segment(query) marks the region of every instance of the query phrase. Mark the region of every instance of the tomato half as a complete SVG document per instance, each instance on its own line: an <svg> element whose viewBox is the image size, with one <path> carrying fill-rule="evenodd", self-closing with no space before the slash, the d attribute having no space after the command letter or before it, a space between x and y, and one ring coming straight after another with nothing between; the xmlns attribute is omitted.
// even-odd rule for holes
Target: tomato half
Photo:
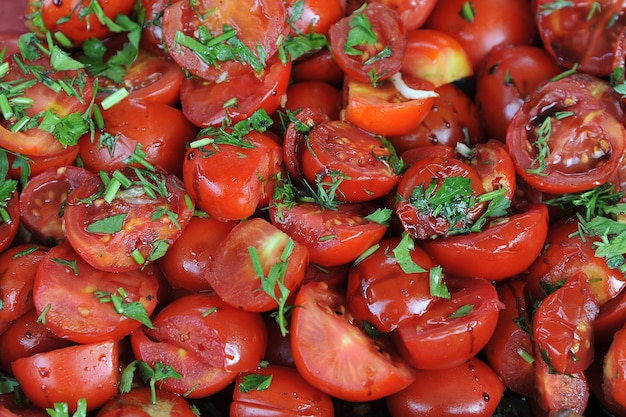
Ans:
<svg viewBox="0 0 626 417"><path fill-rule="evenodd" d="M182 396L163 390L156 390L156 401L153 402L152 395L152 391L150 387L134 387L128 392L120 393L105 403L97 412L96 417L123 417L121 416L148 417L158 416L167 417L193 417L198 415L192 410L191 406Z"/></svg>
<svg viewBox="0 0 626 417"><path fill-rule="evenodd" d="M621 165L626 144L626 130L621 122L605 108L600 97L609 88L596 78L586 75L574 75L544 85L523 104L513 117L507 131L506 143L519 175L530 185L540 191L557 194L587 190L609 181ZM619 99L614 97L614 103L619 103Z"/></svg>
<svg viewBox="0 0 626 417"><path fill-rule="evenodd" d="M42 409L53 408L55 403L67 403L67 407L70 413L76 412L78 400L82 399L86 400L88 410L96 410L118 392L120 374L119 367L119 342L107 341L96 343L71 346L18 359L12 363L12 372L29 400Z"/></svg>
<svg viewBox="0 0 626 417"><path fill-rule="evenodd" d="M459 365L477 355L493 335L497 324L499 313L503 306L499 299L495 288L489 281L477 278L459 278L448 276L443 279L451 294L450 298L438 298L426 312L401 325L391 334L394 344L409 364L418 369L444 369Z"/></svg>
<svg viewBox="0 0 626 417"><path fill-rule="evenodd" d="M19 196L18 191L13 191L7 200L0 202L0 210L3 215L0 222L0 253L9 247L17 234L21 222Z"/></svg>
<svg viewBox="0 0 626 417"><path fill-rule="evenodd" d="M616 332L603 360L602 373L602 389L605 400L612 404L618 409L622 410L626 409L626 382L624 365L626 362L626 330L621 329Z"/></svg>
<svg viewBox="0 0 626 417"><path fill-rule="evenodd" d="M416 381L400 392L392 395L386 399L389 410L394 417L443 417L462 416L488 417L493 415L504 392L504 386L490 367L477 357L466 362L444 370L418 370Z"/></svg>
<svg viewBox="0 0 626 417"><path fill-rule="evenodd" d="M396 11L399 15L407 31L408 30L415 29L423 25L437 3L437 0L373 0L373 2L379 2Z"/></svg>
<svg viewBox="0 0 626 417"><path fill-rule="evenodd" d="M349 401L370 401L390 395L403 389L415 380L415 370L409 366L384 344L383 339L372 339L354 323L345 307L345 298L339 290L330 289L326 283L312 282L302 286L296 298L291 328L291 343L294 362L299 372L311 385L332 396Z"/></svg>
<svg viewBox="0 0 626 417"><path fill-rule="evenodd" d="M289 292L295 291L302 281L308 264L308 251L305 245L293 241L288 235L263 218L253 218L236 225L217 246L215 257L205 272L205 276L210 286L223 301L241 310L256 312L266 312L278 307L277 299L281 298L285 289ZM274 282L268 290L261 280L278 279L281 284ZM255 259L259 262L260 272L256 267ZM252 255L251 251L255 252L256 258ZM279 276L273 276L278 270ZM263 273L263 279L258 275Z"/></svg>
<svg viewBox="0 0 626 417"><path fill-rule="evenodd" d="M263 357L267 341L267 334L263 320L259 314L242 311L228 305L212 292L184 296L170 303L159 312L153 321L155 329L140 328L131 334L130 340L135 357L153 366L158 361L182 375L182 379L168 378L159 382L158 386L162 389L180 394L185 394L187 398L200 398L219 392L233 382L239 373L254 371Z"/></svg>
<svg viewBox="0 0 626 417"><path fill-rule="evenodd" d="M108 340L119 340L141 326L142 322L135 316L128 313L132 308L141 307L146 320L156 308L159 283L152 269L136 270L113 274L96 269L80 258L68 243L64 242L50 249L38 267L37 274L33 287L33 299L36 310L45 317L45 324L56 336L80 343L93 343ZM117 297L122 306L116 307L113 298Z"/></svg>
<svg viewBox="0 0 626 417"><path fill-rule="evenodd" d="M273 56L278 50L279 38L287 34L285 2L276 0L230 0L226 1L202 0L193 2L187 1L178 1L165 8L162 21L163 37L170 55L180 66L201 78L214 81L221 80L246 73L252 68L256 71L265 67L265 59Z"/></svg>
<svg viewBox="0 0 626 417"><path fill-rule="evenodd" d="M240 374L236 379L230 411L230 417L251 417L263 415L290 416L294 417L301 416L331 417L335 415L332 401L329 395L313 387L293 368L271 364L252 372ZM267 388L250 383L250 378L257 380L264 377L269 379Z"/></svg>
<svg viewBox="0 0 626 417"><path fill-rule="evenodd" d="M421 245L443 268L447 272L451 274L466 277L477 277L493 280L503 280L523 272L531 266L542 250L548 233L548 208L542 204L535 204L522 213L512 215L505 219L499 219L480 232L439 238L421 241Z"/></svg>
<svg viewBox="0 0 626 417"><path fill-rule="evenodd" d="M390 77L400 70L406 46L406 39L403 25L397 13L382 3L370 2L363 9L359 9L340 20L330 28L329 35L330 47L337 63L347 75L361 82L381 81ZM358 36L364 32L368 32L368 36Z"/></svg>
<svg viewBox="0 0 626 417"><path fill-rule="evenodd" d="M378 331L389 332L427 311L435 301L435 297L430 294L429 269L437 265L422 248L416 247L410 251L410 256L413 262L424 270L423 272L408 273L403 271L398 260L393 251L397 248L400 242L400 238L389 238L379 242L377 249L349 270L347 288L347 303L350 311L358 323L366 322L374 326Z"/></svg>
<svg viewBox="0 0 626 417"><path fill-rule="evenodd" d="M322 183L326 189L330 188L335 181L340 181L335 195L338 200L349 202L358 202L369 201L384 196L395 187L399 179L390 162L391 152L377 137L363 130L348 122L340 121L323 121L312 128L308 135L307 146L302 148L301 165L304 178L311 184Z"/></svg>
<svg viewBox="0 0 626 417"><path fill-rule="evenodd" d="M120 172L125 185L115 182L114 176L100 175L93 176L71 192L68 198L64 215L64 223L68 241L81 257L94 267L106 271L115 272L139 269L163 255L168 246L176 240L193 215L194 207L186 193L183 184L177 177L158 171L142 170L127 168ZM104 176L108 186L119 185L119 189L113 188L112 196L104 196Z"/></svg>

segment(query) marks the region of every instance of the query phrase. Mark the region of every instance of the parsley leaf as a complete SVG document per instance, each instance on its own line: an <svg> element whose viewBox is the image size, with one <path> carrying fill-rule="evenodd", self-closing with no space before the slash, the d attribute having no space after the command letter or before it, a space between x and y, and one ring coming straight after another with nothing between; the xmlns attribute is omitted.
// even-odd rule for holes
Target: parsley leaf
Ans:
<svg viewBox="0 0 626 417"><path fill-rule="evenodd" d="M261 391L266 390L270 387L273 377L273 375L269 375L255 374L253 373L242 376L241 381L238 386L241 393L246 393L255 390Z"/></svg>
<svg viewBox="0 0 626 417"><path fill-rule="evenodd" d="M355 48L357 46L374 45L378 42L378 38L368 17L362 13L366 5L356 10L353 14L349 24L350 29L348 32L347 39L344 48L344 52L348 55L362 55L363 52Z"/></svg>
<svg viewBox="0 0 626 417"><path fill-rule="evenodd" d="M148 382L151 390L151 400L152 404L156 404L156 383L168 378L182 379L182 375L174 370L171 366L158 362L154 363L152 368L147 362L139 360L134 360L125 367L122 371L120 379L120 393L130 392L135 372L138 372L140 377L145 383Z"/></svg>
<svg viewBox="0 0 626 417"><path fill-rule="evenodd" d="M437 266L430 269L429 274L429 278L430 294L435 297L450 299L451 295L447 287L443 281L443 272L441 266Z"/></svg>
<svg viewBox="0 0 626 417"><path fill-rule="evenodd" d="M125 301L127 294L125 290L121 287L114 293L99 291L94 292L95 297L102 303L112 303L116 313L137 321L149 328L154 329L154 327L143 304L138 301L133 301L129 302Z"/></svg>
<svg viewBox="0 0 626 417"><path fill-rule="evenodd" d="M424 268L414 262L410 254L415 249L415 244L413 240L409 234L403 231L401 240L397 246L393 249L393 253L398 263L403 271L408 274L412 273L416 273L427 272Z"/></svg>
<svg viewBox="0 0 626 417"><path fill-rule="evenodd" d="M110 234L114 234L122 230L124 222L128 215L126 212L121 214L114 215L98 220L94 221L87 226L87 230L89 233Z"/></svg>

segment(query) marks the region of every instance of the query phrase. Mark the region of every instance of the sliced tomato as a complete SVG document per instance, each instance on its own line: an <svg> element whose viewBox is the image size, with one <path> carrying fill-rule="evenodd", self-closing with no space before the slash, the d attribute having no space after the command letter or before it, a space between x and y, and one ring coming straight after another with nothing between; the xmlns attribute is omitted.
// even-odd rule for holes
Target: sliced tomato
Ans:
<svg viewBox="0 0 626 417"><path fill-rule="evenodd" d="M626 360L626 330L620 329L615 334L603 359L602 374L602 390L605 400L621 411L626 409L626 373L624 367Z"/></svg>
<svg viewBox="0 0 626 417"><path fill-rule="evenodd" d="M347 97L343 115L344 119L369 132L383 136L400 135L408 133L419 126L428 113L432 108L436 94L431 83L405 75L401 75L400 82L406 85L413 93L424 98L413 98L405 97L406 91L400 91L392 81L385 81L374 86L369 82L360 82L347 77L344 83L344 95Z"/></svg>
<svg viewBox="0 0 626 417"><path fill-rule="evenodd" d="M307 34L313 31L314 33L327 35L329 30L332 25L344 17L346 10L345 0L286 0L285 3L287 7L288 23L296 34Z"/></svg>
<svg viewBox="0 0 626 417"><path fill-rule="evenodd" d="M394 344L409 364L418 369L444 369L459 365L477 355L485 346L494 333L497 324L499 313L503 306L499 300L495 287L488 281L477 278L459 278L446 276L444 282L450 293L450 298L438 298L425 313L401 325L391 334Z"/></svg>
<svg viewBox="0 0 626 417"><path fill-rule="evenodd" d="M499 218L480 232L444 237L421 241L421 245L443 268L447 272L451 274L466 277L477 277L493 280L503 280L514 276L527 270L537 258L544 247L548 231L548 208L543 204L534 204L522 213L512 215L505 219Z"/></svg>
<svg viewBox="0 0 626 417"><path fill-rule="evenodd" d="M513 200L516 189L516 177L515 166L506 148L502 142L490 138L487 142L480 143L473 147L471 152L467 158L468 163L475 168L477 173L482 179L483 186L486 192L502 189L506 190L505 197L511 201Z"/></svg>
<svg viewBox="0 0 626 417"><path fill-rule="evenodd" d="M86 169L70 165L57 168L50 168L32 177L23 189L19 201L22 224L41 242L47 244L55 244L65 239L65 232L62 224L63 212L69 192L83 183L94 174Z"/></svg>
<svg viewBox="0 0 626 417"><path fill-rule="evenodd" d="M267 67L260 73L250 70L237 76L218 81L199 78L186 78L182 84L180 98L183 112L188 119L197 126L201 127L212 126L219 126L227 119L234 123L248 118L256 111L262 108L269 114L274 113L282 102L289 83L291 67L291 61L283 63L276 56L268 60Z"/></svg>
<svg viewBox="0 0 626 417"><path fill-rule="evenodd" d="M329 115L319 109L305 107L295 115L295 120L289 122L284 135L283 146L283 156L286 169L292 179L302 179L303 175L301 158L307 143L307 134L310 129L325 121L331 120ZM302 129L303 125L307 129Z"/></svg>
<svg viewBox="0 0 626 417"><path fill-rule="evenodd" d="M121 173L124 186L111 174L111 179L105 174L93 176L71 192L68 198L64 215L64 223L68 241L80 256L95 268L111 272L128 271L141 268L163 255L167 249L180 235L193 215L193 202L186 193L181 180L164 172L126 168ZM108 196L103 195L106 187L114 187ZM106 175L107 186L102 182ZM116 184L121 187L116 191Z"/></svg>
<svg viewBox="0 0 626 417"><path fill-rule="evenodd" d="M190 403L182 396L163 390L157 390L154 402L151 387L134 387L128 392L120 393L108 401L98 410L97 417L117 417L124 416L145 417L150 417L155 415L156 410L166 410L164 416L179 417L193 417L198 415L193 410Z"/></svg>
<svg viewBox="0 0 626 417"><path fill-rule="evenodd" d="M165 8L162 21L163 37L169 53L178 64L193 74L208 80L216 81L241 75L252 69L260 73L259 68L265 67L265 59L274 56L278 49L279 38L287 34L285 2L277 0L229 0L225 1L201 0L196 2L182 1L176 2ZM190 46L184 39L188 40L192 43L200 43L200 47ZM230 32L226 28L234 30L234 34ZM228 39L219 39L223 36Z"/></svg>
<svg viewBox="0 0 626 417"><path fill-rule="evenodd" d="M299 372L310 384L334 397L349 401L372 401L398 392L415 380L415 370L408 365L392 351L388 350L388 346L383 342L384 338L372 339L353 321L345 307L345 298L339 290L330 289L326 283L312 282L302 286L296 298L291 329L291 343L294 362Z"/></svg>
<svg viewBox="0 0 626 417"><path fill-rule="evenodd" d="M387 226L364 218L373 212L376 208L354 204L340 204L336 210L328 209L314 203L301 203L290 206L283 206L276 204L270 205L270 214L272 223L289 235L294 240L306 246L312 263L325 267L330 267L345 264L353 261L382 238L387 230Z"/></svg>
<svg viewBox="0 0 626 417"><path fill-rule="evenodd" d="M9 247L17 234L21 222L19 196L17 190L15 190L10 195L8 199L4 201L0 201L0 253Z"/></svg>
<svg viewBox="0 0 626 417"><path fill-rule="evenodd" d="M406 47L406 39L403 25L398 14L392 9L381 3L372 2L340 20L330 28L329 35L330 48L338 64L348 76L362 82L377 82L388 78L400 70ZM368 31L368 36L364 37L356 34L361 34Z"/></svg>
<svg viewBox="0 0 626 417"><path fill-rule="evenodd" d="M72 146L67 148L59 153L53 155L31 156L10 153L7 155L9 163L9 178L18 179L25 177L29 178L33 176L37 175L50 168L58 168L76 164L76 159L79 153L79 146Z"/></svg>
<svg viewBox="0 0 626 417"><path fill-rule="evenodd" d="M246 312L230 306L213 293L202 293L183 296L170 303L160 311L153 321L154 329L141 328L132 333L130 339L135 357L151 365L160 363L181 374L182 378L168 378L158 382L158 386L162 389L186 396L191 399L204 397L217 393L232 383L240 372L249 372L255 370L263 357L267 341L267 334L262 317L257 313Z"/></svg>
<svg viewBox="0 0 626 417"><path fill-rule="evenodd" d="M370 201L385 195L395 187L400 177L395 172L390 161L392 155L390 149L381 142L379 138L359 128L348 122L340 121L327 121L314 126L308 134L308 146L302 148L301 165L304 178L311 184L325 184L326 189L330 188L335 181L339 182L336 194L337 199L348 202L357 202Z"/></svg>
<svg viewBox="0 0 626 417"><path fill-rule="evenodd" d="M75 413L79 399L85 399L88 411L96 410L117 393L120 381L119 360L119 343L112 341L104 341L99 343L71 346L18 359L12 363L12 372L28 399L41 408L54 408L55 403L66 403L69 413Z"/></svg>
<svg viewBox="0 0 626 417"><path fill-rule="evenodd" d="M218 246L212 263L205 272L205 276L212 289L227 303L241 310L256 312L266 312L278 307L277 300L282 298L285 291L294 292L303 280L308 262L308 251L305 245L294 241L285 233L265 219L255 218L240 223L233 228ZM262 280L277 279L268 290ZM255 259L259 262L257 270Z"/></svg>

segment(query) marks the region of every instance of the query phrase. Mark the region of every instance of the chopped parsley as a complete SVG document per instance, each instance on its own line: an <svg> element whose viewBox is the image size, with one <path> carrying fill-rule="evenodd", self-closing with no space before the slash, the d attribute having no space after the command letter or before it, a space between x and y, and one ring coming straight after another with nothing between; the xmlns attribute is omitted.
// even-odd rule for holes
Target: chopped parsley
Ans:
<svg viewBox="0 0 626 417"><path fill-rule="evenodd" d="M245 393L255 390L261 391L269 389L274 375L266 375L251 373L252 374L247 374L241 377L241 381L238 385L240 392Z"/></svg>
<svg viewBox="0 0 626 417"><path fill-rule="evenodd" d="M124 316L137 321L149 328L155 329L142 302L136 301L129 302L125 301L128 295L125 289L120 287L115 293L100 291L95 291L94 296L102 303L112 303L113 306L117 314Z"/></svg>
<svg viewBox="0 0 626 417"><path fill-rule="evenodd" d="M122 371L120 378L120 385L119 389L121 393L129 392L132 388L135 372L137 372L144 383L149 383L151 391L151 400L152 404L156 404L156 383L168 378L178 379L182 379L182 375L176 371L169 365L159 362L154 363L153 366L141 360L134 360L127 365Z"/></svg>

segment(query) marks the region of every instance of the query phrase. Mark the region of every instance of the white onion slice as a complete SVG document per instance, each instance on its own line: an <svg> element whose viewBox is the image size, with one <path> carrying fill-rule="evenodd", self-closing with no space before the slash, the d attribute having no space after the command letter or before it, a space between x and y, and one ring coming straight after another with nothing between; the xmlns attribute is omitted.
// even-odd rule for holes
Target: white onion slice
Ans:
<svg viewBox="0 0 626 417"><path fill-rule="evenodd" d="M430 98L439 97L439 95L437 92L429 90L416 90L409 87L403 80L400 72L397 72L389 78L391 82L401 95L408 99L419 100Z"/></svg>

